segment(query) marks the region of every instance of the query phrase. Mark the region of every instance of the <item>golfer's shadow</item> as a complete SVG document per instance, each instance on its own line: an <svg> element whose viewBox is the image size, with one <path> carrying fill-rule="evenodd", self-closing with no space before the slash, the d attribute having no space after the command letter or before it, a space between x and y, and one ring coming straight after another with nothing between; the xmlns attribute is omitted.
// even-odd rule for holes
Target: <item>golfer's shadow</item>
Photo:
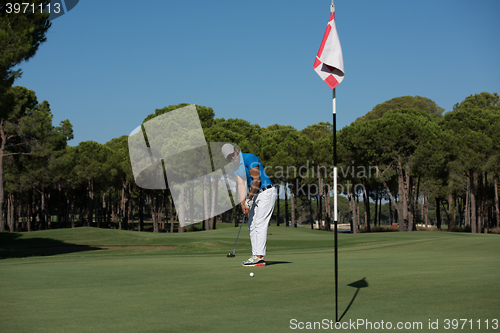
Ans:
<svg viewBox="0 0 500 333"><path fill-rule="evenodd" d="M280 261L266 261L266 266L274 265L279 264L288 264L292 262Z"/></svg>
<svg viewBox="0 0 500 333"><path fill-rule="evenodd" d="M359 290L362 288L366 288L369 286L367 281L365 279L367 278L364 278L362 279L349 284L347 285L357 289L352 299L347 307L343 313L338 320L340 322L342 319L346 314L350 308L358 294Z"/></svg>

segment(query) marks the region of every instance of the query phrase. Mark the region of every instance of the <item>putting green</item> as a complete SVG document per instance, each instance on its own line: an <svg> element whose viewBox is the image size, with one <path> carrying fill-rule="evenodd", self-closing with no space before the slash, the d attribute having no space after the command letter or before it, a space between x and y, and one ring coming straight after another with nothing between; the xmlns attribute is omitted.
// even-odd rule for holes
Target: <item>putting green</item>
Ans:
<svg viewBox="0 0 500 333"><path fill-rule="evenodd" d="M242 230L234 258L225 257L233 247L238 229L222 224L218 230L177 234L157 234L87 228L83 228L0 235L0 287L0 333L44 332L284 332L314 328L325 331L335 319L333 233L271 226L268 242L267 267L252 268L239 266L239 262L248 258L250 247L247 230ZM500 293L497 283L500 272L500 243L498 235L479 235L438 232L401 232L371 234L339 234L339 316L345 328L334 331L391 332L401 327L403 331L449 332L458 319L458 329L469 332L500 331L500 322L494 330L495 320L500 320Z"/></svg>

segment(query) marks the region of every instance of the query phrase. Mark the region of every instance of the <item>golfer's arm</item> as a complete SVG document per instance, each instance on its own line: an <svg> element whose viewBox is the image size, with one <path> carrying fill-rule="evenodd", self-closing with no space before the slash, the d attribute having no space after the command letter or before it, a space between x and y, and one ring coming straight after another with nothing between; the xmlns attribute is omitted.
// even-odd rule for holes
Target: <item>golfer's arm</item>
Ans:
<svg viewBox="0 0 500 333"><path fill-rule="evenodd" d="M250 192L248 196L249 199L253 199L253 198L258 192L260 190L261 182L259 167L257 166L249 170L250 175L252 178L252 186L250 190Z"/></svg>
<svg viewBox="0 0 500 333"><path fill-rule="evenodd" d="M246 196L247 193L245 184L243 180L240 176L237 176L237 183L238 187L237 189L238 193L238 197L239 201L242 205L243 208L244 204L244 203Z"/></svg>

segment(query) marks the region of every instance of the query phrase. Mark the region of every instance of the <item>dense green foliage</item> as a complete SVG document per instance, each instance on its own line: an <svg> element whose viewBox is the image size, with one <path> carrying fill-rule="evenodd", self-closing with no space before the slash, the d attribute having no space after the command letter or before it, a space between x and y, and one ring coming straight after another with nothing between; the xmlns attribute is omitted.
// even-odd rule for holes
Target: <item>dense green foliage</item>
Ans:
<svg viewBox="0 0 500 333"><path fill-rule="evenodd" d="M50 14L38 11L32 12L7 13L7 3L15 3L11 1L3 0L0 3L0 106L3 101L3 96L6 91L13 83L15 79L21 75L21 69L13 70L14 67L20 63L33 57L41 44L46 40L45 35L51 24L48 19ZM29 2L36 7L40 6L44 7L50 3L50 0L37 0ZM3 119L5 110L0 107L1 116Z"/></svg>
<svg viewBox="0 0 500 333"><path fill-rule="evenodd" d="M474 232L488 232L493 226L498 229L500 217L498 198L498 171L497 164L499 152L498 129L500 125L500 107L498 94L481 93L467 98L455 106L454 110L441 117L441 109L432 102L421 97L411 98L407 96L394 99L376 106L367 116L342 129L340 134L342 154L356 165L374 166L378 172L373 184L363 174L360 181L366 180L365 192L376 190L382 183L397 214L396 219L400 230L415 230L417 224L429 222L429 205L433 203L436 210L435 226L441 228L441 210L444 206L448 230L464 229ZM365 199L370 193L360 193ZM353 191L351 197L359 195ZM399 108L402 104L406 108Z"/></svg>
<svg viewBox="0 0 500 333"><path fill-rule="evenodd" d="M434 102L421 97L396 99L375 106L375 111L385 105L385 111L374 119L354 122L338 132L339 174L339 222L354 231L386 228L412 231L420 226L443 228L446 223L448 230L469 230L473 232L497 231L499 220L498 204L499 140L497 128L500 124L499 98L497 94L482 93L467 98L443 116ZM4 219L10 231L66 227L83 225L134 230L179 231L175 209L169 190L144 190L135 185L129 158L127 135L103 144L91 141L82 142L76 147L67 146L66 141L72 137L71 123L64 121L57 127L52 127L48 102L38 103L34 92L21 87L11 89L13 103L9 125L5 127L6 133L12 133L5 152L7 204ZM229 141L260 157L272 181L280 186L280 196L274 214L273 223L295 226L306 224L328 230L333 222L332 124L318 123L299 131L290 126L274 125L264 128L241 119L218 119L210 107L196 106L207 142ZM236 222L241 218L239 210L235 209L204 222L201 226L191 226L190 230L215 228L217 222ZM187 105L179 104L159 109L145 117L144 122ZM391 105L404 105L408 108L389 109Z"/></svg>
<svg viewBox="0 0 500 333"><path fill-rule="evenodd" d="M377 119L382 117L387 111L399 109L407 109L412 108L424 111L430 114L440 117L445 110L437 105L435 102L427 98L419 96L400 96L402 97L397 97L380 104L376 105L372 110L362 117L358 118L357 121L367 121Z"/></svg>

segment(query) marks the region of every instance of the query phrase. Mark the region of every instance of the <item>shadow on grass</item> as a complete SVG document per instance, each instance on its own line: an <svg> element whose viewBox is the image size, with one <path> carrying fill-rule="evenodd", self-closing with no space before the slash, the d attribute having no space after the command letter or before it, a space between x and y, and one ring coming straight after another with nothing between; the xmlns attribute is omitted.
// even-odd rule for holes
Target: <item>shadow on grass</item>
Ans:
<svg viewBox="0 0 500 333"><path fill-rule="evenodd" d="M367 280L366 282L366 278L364 278L362 279L349 284L347 285L356 288L357 288L355 293L349 304L338 320L340 322L342 319L346 314L350 308L357 296L360 289L362 288L366 288L369 286Z"/></svg>
<svg viewBox="0 0 500 333"><path fill-rule="evenodd" d="M34 256L49 256L57 254L79 252L83 251L102 250L99 247L83 246L46 238L36 238L22 239L20 234L12 233L2 232L0 235L0 259L17 258L22 258Z"/></svg>
<svg viewBox="0 0 500 333"><path fill-rule="evenodd" d="M292 262L278 261L266 261L266 266L281 264L288 264Z"/></svg>

